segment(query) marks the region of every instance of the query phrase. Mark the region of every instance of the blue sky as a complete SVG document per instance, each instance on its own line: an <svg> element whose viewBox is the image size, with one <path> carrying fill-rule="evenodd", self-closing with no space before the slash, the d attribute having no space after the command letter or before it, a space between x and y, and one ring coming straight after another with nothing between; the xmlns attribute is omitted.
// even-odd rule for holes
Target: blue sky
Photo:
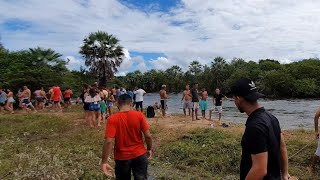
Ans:
<svg viewBox="0 0 320 180"><path fill-rule="evenodd" d="M37 0L15 1L4 1L0 2L0 31L1 41L7 49L17 50L40 46L46 48L51 48L62 54L64 58L70 60L68 68L77 69L85 63L78 52L84 37L91 32L101 30L113 34L120 39L126 55L125 59L119 70L119 74L124 74L131 71L139 70L144 72L150 69L165 69L174 65L178 65L185 71L192 60L197 60L204 64L210 63L211 59L216 56L223 56L229 61L236 57L257 61L264 58L273 58L285 63L312 57L319 57L320 41L320 15L320 1L306 0L302 1L292 0L259 0L255 1L249 0L227 0L223 1L211 0L160 0L156 1L150 0L57 0L50 3Z"/></svg>

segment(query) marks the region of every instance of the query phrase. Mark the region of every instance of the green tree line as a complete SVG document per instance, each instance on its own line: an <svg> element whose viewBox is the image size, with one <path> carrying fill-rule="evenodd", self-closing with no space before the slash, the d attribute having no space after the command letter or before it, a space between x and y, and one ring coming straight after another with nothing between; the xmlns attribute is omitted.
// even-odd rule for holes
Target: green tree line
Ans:
<svg viewBox="0 0 320 180"><path fill-rule="evenodd" d="M3 48L0 49L0 86L4 87L16 92L24 85L28 86L33 91L43 86L47 91L50 86L54 85L58 85L63 89L68 88L72 88L76 93L80 93L82 89L82 85L85 83L93 83L96 79L94 75L83 68L78 71L71 71L66 68L67 61L61 59L61 54L57 53L51 49L42 49L44 48L32 48L28 50L14 51L9 51Z"/></svg>
<svg viewBox="0 0 320 180"><path fill-rule="evenodd" d="M126 76L114 76L123 61L124 56L123 49L116 37L105 32L100 31L89 34L83 41L83 46L81 46L79 52L85 60L85 65L89 68L82 68L78 71L71 71L66 68L68 62L62 59L62 55L51 49L39 48L31 48L27 50L15 51L7 51L0 42L0 86L11 89L15 92L23 85L27 85L33 90L40 87L47 88L55 84L60 86L63 89L68 87L72 89L77 93L81 93L82 85L97 82L101 85L110 87L117 86L132 89L137 86L140 86L149 92L158 92L162 84L166 84L169 92L181 92L187 83L191 85L195 82L199 82L200 88L204 87L212 94L216 88L220 88L224 93L229 92L232 85L236 80L244 77L248 77L255 81L258 86L260 91L272 98L317 98L320 94L320 61L316 58L307 59L287 64L281 64L276 60L268 59L260 60L259 62L249 61L239 58L234 58L231 62L227 62L223 57L216 57L208 64L203 65L198 61L192 61L186 71L176 65L164 70L150 70L144 73L137 71L128 73Z"/></svg>
<svg viewBox="0 0 320 180"><path fill-rule="evenodd" d="M248 77L255 81L258 86L260 91L264 93L271 98L317 98L320 94L320 61L316 58L306 59L288 64L280 64L279 61L270 59L260 60L259 62L249 61L239 58L235 58L229 63L222 57L217 57L213 59L209 65L202 65L200 62L196 61L191 62L187 71L183 72L181 68L176 65L164 70L151 70L144 73L137 71L129 73L125 76L117 77L112 80L112 83L125 87L132 88L139 85L149 92L158 92L162 84L166 84L169 92L181 92L184 88L186 84L192 85L194 81L199 83L200 88L205 88L212 94L216 88L221 88L224 93L229 92L233 83L237 80L244 77Z"/></svg>

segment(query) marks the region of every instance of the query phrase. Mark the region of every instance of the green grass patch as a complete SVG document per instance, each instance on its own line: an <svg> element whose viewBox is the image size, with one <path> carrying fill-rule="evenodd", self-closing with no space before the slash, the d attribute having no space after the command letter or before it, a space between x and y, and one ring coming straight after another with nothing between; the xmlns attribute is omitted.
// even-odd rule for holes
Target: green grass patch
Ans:
<svg viewBox="0 0 320 180"><path fill-rule="evenodd" d="M227 174L232 175L238 174L241 151L239 144L240 140L240 137L217 129L209 129L199 128L179 137L178 139L166 144L163 144L158 151L158 157L159 161L171 166L171 168L175 169L185 176L185 177L206 179L223 177Z"/></svg>
<svg viewBox="0 0 320 180"><path fill-rule="evenodd" d="M108 179L100 172L99 165L103 141L104 128L99 130L89 128L85 123L78 107L75 107L62 114L58 113L51 113L4 115L0 115L0 179ZM234 180L239 179L239 169L241 154L241 135L239 129L199 128L190 130L182 129L167 128L161 124L159 119L155 118L153 123L150 127L154 138L154 158L150 161L149 172L154 179L167 180L178 180L182 179L191 180L213 179L222 180ZM319 173L317 173L313 176L309 176L306 172L306 167L310 165L312 157L316 149L317 145L312 131L300 130L295 131L285 132L286 136L287 148L290 156L297 152L311 141L313 142L301 152L289 160L289 167L290 174L298 176L301 179L318 179ZM320 172L319 167L315 172Z"/></svg>

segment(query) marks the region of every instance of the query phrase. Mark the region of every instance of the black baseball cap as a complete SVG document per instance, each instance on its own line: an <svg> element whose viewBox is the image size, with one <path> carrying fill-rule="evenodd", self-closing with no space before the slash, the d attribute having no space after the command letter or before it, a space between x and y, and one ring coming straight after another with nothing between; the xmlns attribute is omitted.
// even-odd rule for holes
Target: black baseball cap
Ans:
<svg viewBox="0 0 320 180"><path fill-rule="evenodd" d="M239 96L243 97L247 100L250 101L254 101L260 98L266 97L265 96L265 95L258 92L257 92L255 84L251 79L247 78L243 78L239 80L238 80L231 89L231 94L235 96Z"/></svg>

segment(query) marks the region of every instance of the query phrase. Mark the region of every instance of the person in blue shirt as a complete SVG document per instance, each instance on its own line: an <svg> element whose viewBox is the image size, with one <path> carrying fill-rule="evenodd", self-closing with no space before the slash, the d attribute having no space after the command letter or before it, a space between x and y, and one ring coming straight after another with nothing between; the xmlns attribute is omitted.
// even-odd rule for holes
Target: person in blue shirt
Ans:
<svg viewBox="0 0 320 180"><path fill-rule="evenodd" d="M129 88L127 94L131 97L132 101L134 97L134 94L132 90L130 89Z"/></svg>

